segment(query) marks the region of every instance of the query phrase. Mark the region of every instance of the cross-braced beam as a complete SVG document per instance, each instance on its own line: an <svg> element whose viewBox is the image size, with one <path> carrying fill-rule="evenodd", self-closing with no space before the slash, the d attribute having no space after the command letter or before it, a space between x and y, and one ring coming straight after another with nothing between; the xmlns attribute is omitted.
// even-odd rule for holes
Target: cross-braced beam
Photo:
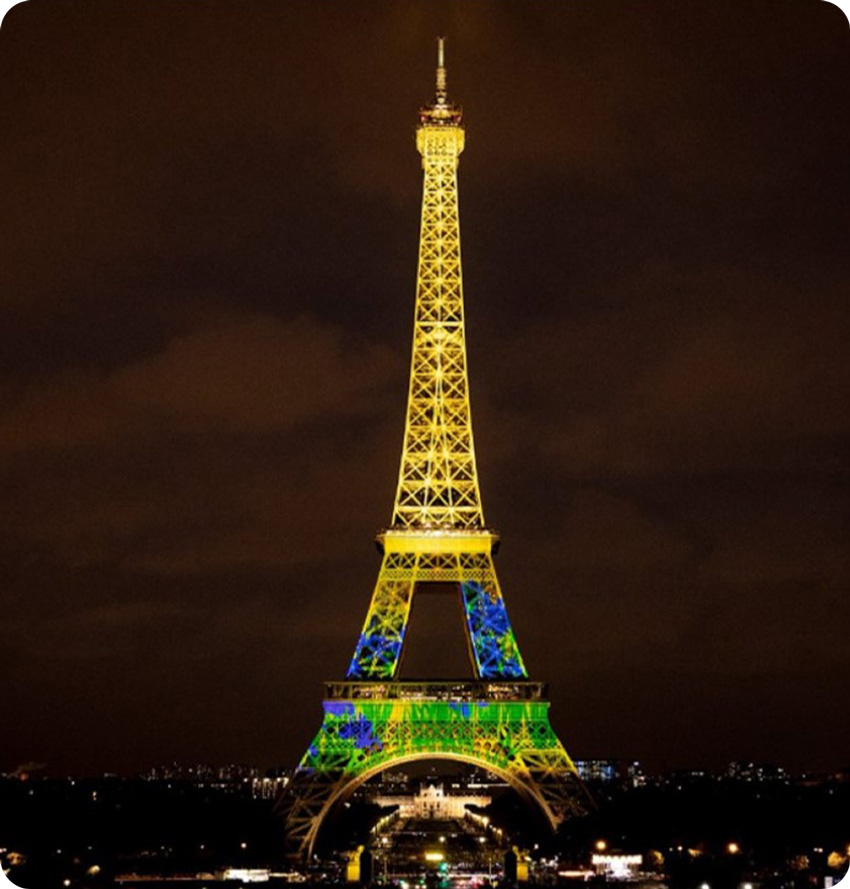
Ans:
<svg viewBox="0 0 850 889"><path fill-rule="evenodd" d="M471 763L500 775L525 797L537 804L553 829L567 817L584 813L588 801L573 764L548 721L548 702L539 695L519 695L524 686L540 687L535 683L518 682L512 685L469 683L467 694L460 683L447 684L445 696L420 687L420 683L352 684L343 687L352 697L324 701L324 721L281 799L291 853L311 855L322 823L334 805L375 773L410 760L441 758Z"/></svg>

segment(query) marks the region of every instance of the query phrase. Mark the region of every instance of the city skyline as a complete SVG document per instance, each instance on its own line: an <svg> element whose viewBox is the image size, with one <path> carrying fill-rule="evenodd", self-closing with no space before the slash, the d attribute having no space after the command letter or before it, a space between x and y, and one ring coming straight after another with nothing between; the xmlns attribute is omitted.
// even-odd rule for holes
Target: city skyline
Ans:
<svg viewBox="0 0 850 889"><path fill-rule="evenodd" d="M2 154L13 177L4 221L6 242L3 446L5 603L10 629L3 694L13 715L0 770L35 759L61 770L131 770L171 759L294 763L315 729L322 681L342 677L378 565L370 539L389 519L401 441L415 280L420 167L413 140L415 109L430 98L434 35L449 35L452 97L464 106L469 131L460 187L472 400L485 513L504 539L498 567L529 668L551 682L553 723L578 760L601 753L639 759L651 768L772 760L796 770L843 768L847 719L839 704L850 657L837 620L846 590L846 334L847 124L841 114L850 85L847 25L834 7L750 2L737 9L649 2L593 7L546 4L261 4L102 5L84 2L11 10L0 37L0 101L18 127ZM425 606L419 652L453 641Z"/></svg>

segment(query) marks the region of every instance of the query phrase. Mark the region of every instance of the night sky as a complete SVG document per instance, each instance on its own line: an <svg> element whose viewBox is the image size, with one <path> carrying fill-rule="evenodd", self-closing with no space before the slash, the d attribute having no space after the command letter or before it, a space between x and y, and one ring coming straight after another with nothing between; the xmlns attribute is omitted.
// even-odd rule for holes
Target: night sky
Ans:
<svg viewBox="0 0 850 889"><path fill-rule="evenodd" d="M294 765L320 723L321 682L345 674L378 571L373 535L390 520L401 448L415 285L421 170L413 139L417 108L433 97L434 37L448 34L449 95L464 105L468 141L459 172L472 405L485 514L504 539L496 567L531 676L551 681L552 721L573 757L635 757L651 769L766 759L797 769L834 769L850 763L847 695L848 323L850 148L850 27L830 3L609 0L578 2L103 2L27 2L10 11L0 32L0 244L0 491L2 771L35 760L58 772L133 771L167 760ZM458 605L432 595L414 615L408 671L421 674L461 636Z"/></svg>

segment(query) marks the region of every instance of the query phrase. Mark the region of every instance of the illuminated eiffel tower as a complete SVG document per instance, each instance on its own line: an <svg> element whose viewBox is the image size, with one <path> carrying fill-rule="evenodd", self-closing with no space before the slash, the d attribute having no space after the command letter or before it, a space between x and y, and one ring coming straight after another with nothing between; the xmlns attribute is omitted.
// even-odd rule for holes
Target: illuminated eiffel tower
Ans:
<svg viewBox="0 0 850 889"><path fill-rule="evenodd" d="M413 345L405 436L392 525L377 537L383 560L367 617L344 681L326 683L323 724L299 765L280 802L291 850L310 855L323 820L334 806L368 778L389 767L412 760L440 758L468 762L499 775L541 810L553 828L568 816L583 813L585 796L574 766L549 723L545 684L530 681L507 615L492 557L499 537L485 525L475 461L466 362L457 186L457 169L465 138L461 109L447 99L443 39L439 40L435 100L420 111L416 140L422 159L424 178ZM398 677L412 601L418 583L453 583L458 587L466 617L466 634L474 680L400 682Z"/></svg>

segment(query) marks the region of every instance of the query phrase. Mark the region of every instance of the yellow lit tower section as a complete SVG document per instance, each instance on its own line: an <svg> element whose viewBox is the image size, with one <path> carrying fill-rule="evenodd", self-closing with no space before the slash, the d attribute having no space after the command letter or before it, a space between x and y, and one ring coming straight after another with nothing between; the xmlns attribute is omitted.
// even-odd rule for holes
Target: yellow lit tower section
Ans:
<svg viewBox="0 0 850 889"><path fill-rule="evenodd" d="M457 170L465 136L459 108L447 102L443 42L439 40L436 96L433 104L421 110L417 137L424 173L413 348L405 439L392 526L400 528L482 528L484 524L475 462L467 380L457 183Z"/></svg>
<svg viewBox="0 0 850 889"><path fill-rule="evenodd" d="M509 623L492 560L496 535L485 527L475 461L466 360L458 201L457 169L465 138L461 109L447 99L444 41L439 39L435 100L420 111L416 142L423 166L423 193L412 357L404 443L392 524L379 538L384 555L372 602L347 675L351 679L395 679L398 675L413 594L418 582L455 582L461 589L471 664L476 678L527 678L527 674Z"/></svg>

